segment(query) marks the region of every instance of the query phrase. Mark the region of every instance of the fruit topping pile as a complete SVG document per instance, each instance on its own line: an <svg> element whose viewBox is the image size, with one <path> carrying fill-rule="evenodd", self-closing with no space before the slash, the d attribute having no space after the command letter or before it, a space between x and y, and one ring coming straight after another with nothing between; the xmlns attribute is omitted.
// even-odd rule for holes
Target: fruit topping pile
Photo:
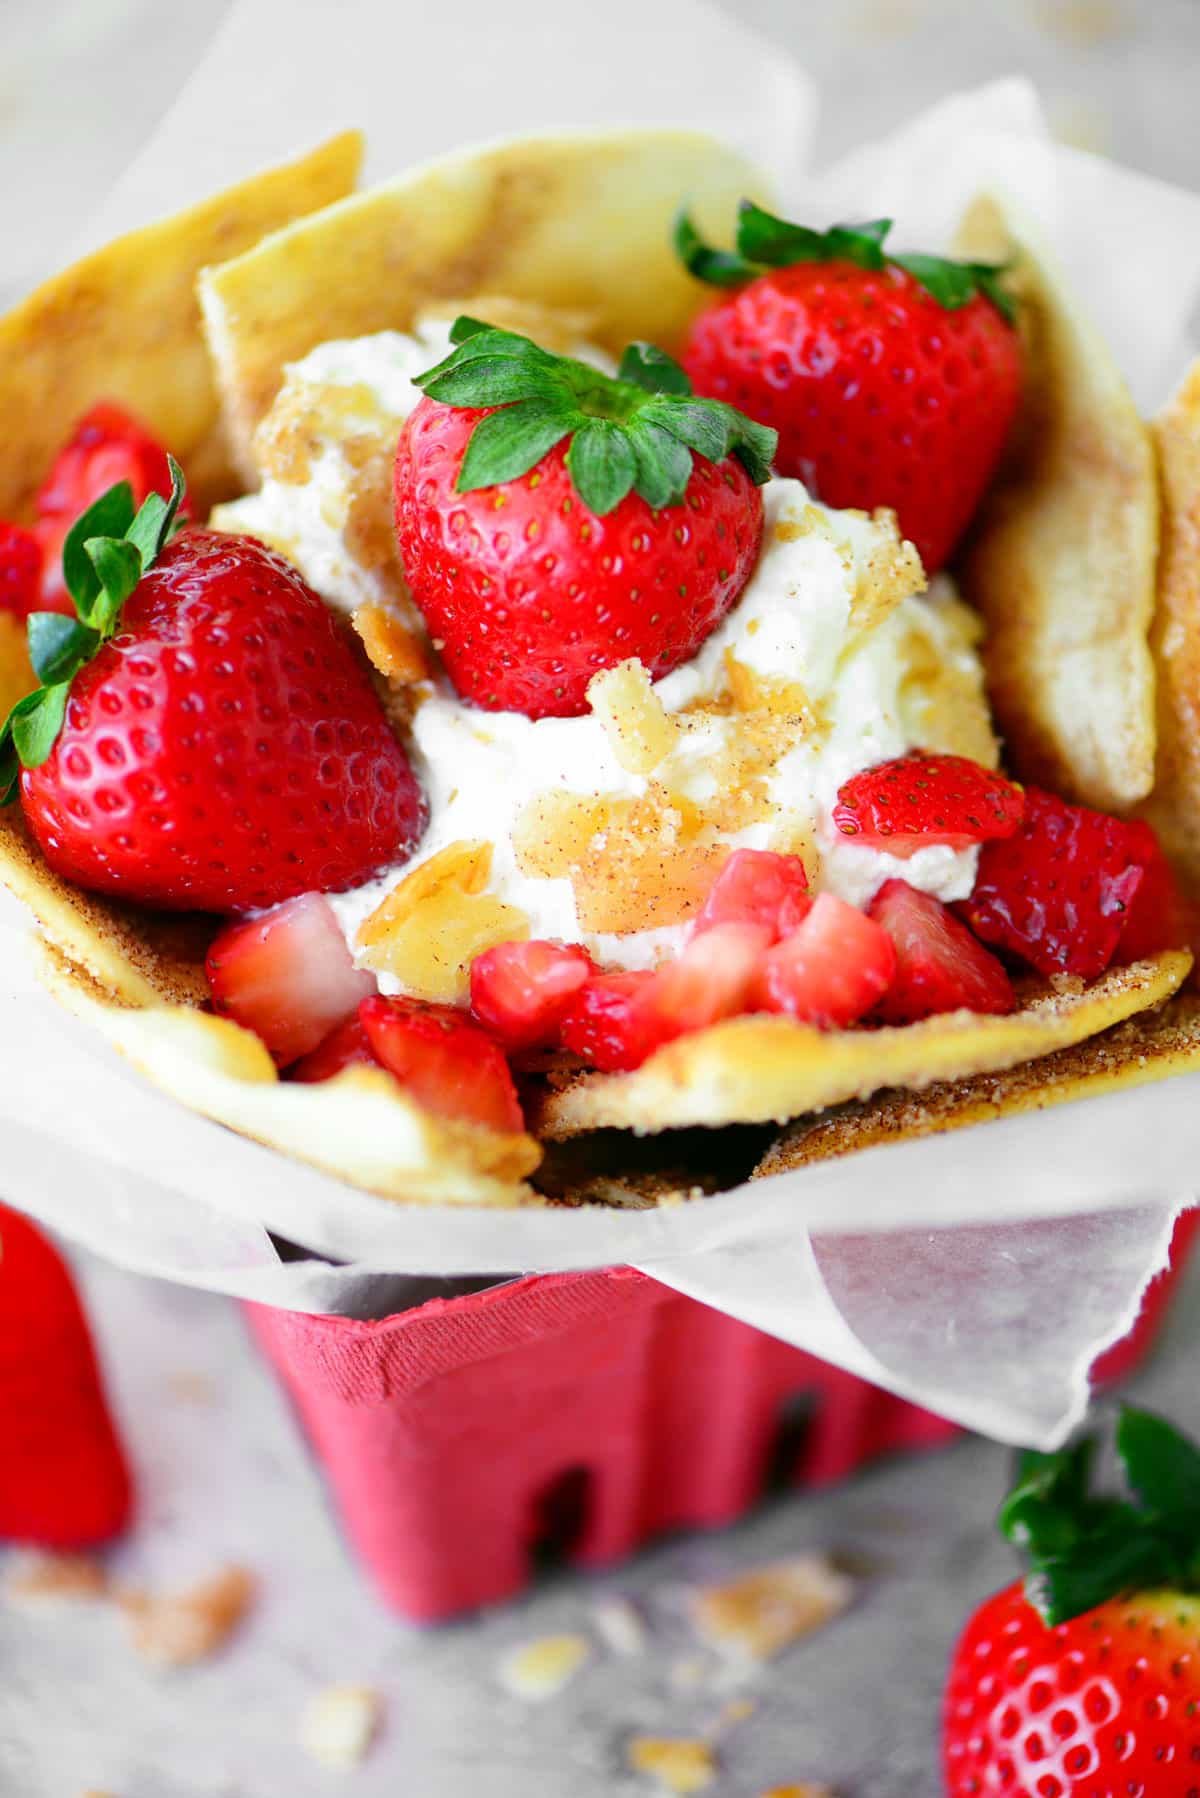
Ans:
<svg viewBox="0 0 1200 1798"><path fill-rule="evenodd" d="M681 215L675 243L692 273L729 291L698 314L679 364L648 343L629 346L614 375L467 316L452 326L450 354L414 381L422 396L398 432L393 493L396 540L414 607L430 633L406 673L376 656L376 682L351 631L284 558L251 538L198 528L188 519L181 470L136 420L105 404L83 418L39 491L33 525L0 524L0 609L25 624L36 686L12 709L0 737L0 777L53 871L89 890L150 907L223 916L206 962L215 1010L257 1034L286 1078L316 1083L357 1067L394 1080L430 1113L502 1132L523 1128L517 1081L549 1066L628 1072L678 1038L747 1014L776 1014L820 1031L912 1025L948 1013L1005 1014L1018 1005L1014 976L1085 978L1189 939L1193 921L1151 827L1074 806L961 755L915 749L853 772L818 822L840 855L886 858L860 906L827 889L811 838L797 827L786 852L736 840L771 811L765 773L822 724L793 665L757 675L725 654L726 697L741 719L741 758L708 767L713 797L655 799L655 777L682 739L654 684L689 663L737 603L759 562L771 465L838 506L893 507L932 572L952 553L997 463L1020 396L1022 352L996 268L889 253L886 221L816 232L743 204L734 252L710 249ZM549 940L489 886L495 844L465 839L418 857L358 932L359 967L330 896L397 874L418 850L429 810L404 747L382 691L437 685L436 656L459 704L536 720L595 716L632 794L549 789L522 811L510 847L524 878L572 881L580 929L596 936L670 923L676 947L651 967L613 967L576 942ZM974 890L952 906L924 889L913 858L937 849L974 858ZM670 880L645 883L638 859L670 840ZM423 999L400 976L424 957L430 971ZM884 611L912 594L893 568ZM403 996L378 991L378 971L405 987Z"/></svg>

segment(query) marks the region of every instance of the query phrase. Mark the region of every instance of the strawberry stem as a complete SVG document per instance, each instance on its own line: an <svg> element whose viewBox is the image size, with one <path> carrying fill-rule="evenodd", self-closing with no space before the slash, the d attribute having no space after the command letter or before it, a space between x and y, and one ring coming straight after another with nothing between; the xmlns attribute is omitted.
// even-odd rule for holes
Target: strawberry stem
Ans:
<svg viewBox="0 0 1200 1798"><path fill-rule="evenodd" d="M999 279L1007 265L960 261L924 254L894 255L883 247L894 222L886 218L855 224L835 224L824 232L779 218L746 199L739 205L735 252L716 249L702 238L685 210L678 212L673 230L676 253L694 276L711 285L734 287L745 284L770 270L814 262L847 261L869 271L882 271L889 263L903 269L946 310L957 310L978 295L988 298L1010 325L1015 323L1015 304Z"/></svg>
<svg viewBox="0 0 1200 1798"><path fill-rule="evenodd" d="M998 1527L1020 1551L1027 1564L1026 1597L1049 1626L1065 1622L1121 1594L1157 1585L1196 1590L1200 1575L1200 1448L1161 1417L1123 1405L1115 1432L1115 1448L1131 1498L1091 1490L1098 1437L1091 1433L1064 1450L1049 1454L1029 1452L1021 1456L1016 1481L998 1513Z"/></svg>
<svg viewBox="0 0 1200 1798"><path fill-rule="evenodd" d="M117 631L123 607L146 572L181 525L179 510L187 488L182 471L173 458L167 457L173 486L169 500L153 491L136 511L130 483L118 482L98 498L74 523L63 545L63 576L77 615L73 618L57 613L31 612L27 624L28 651L39 685L14 705L0 729L0 806L11 803L17 792L21 767L38 767L48 759L63 725L70 686L75 675Z"/></svg>
<svg viewBox="0 0 1200 1798"><path fill-rule="evenodd" d="M415 379L429 398L458 408L495 408L474 427L456 479L456 491L469 492L516 479L534 467L551 448L568 439L566 466L579 497L592 513L603 517L633 490L656 509L683 502L696 453L715 463L733 454L758 485L769 479L777 434L721 401L696 398L685 371L654 344L639 343L627 347L615 378L575 358L554 355L524 337L463 316L451 328L452 354Z"/></svg>

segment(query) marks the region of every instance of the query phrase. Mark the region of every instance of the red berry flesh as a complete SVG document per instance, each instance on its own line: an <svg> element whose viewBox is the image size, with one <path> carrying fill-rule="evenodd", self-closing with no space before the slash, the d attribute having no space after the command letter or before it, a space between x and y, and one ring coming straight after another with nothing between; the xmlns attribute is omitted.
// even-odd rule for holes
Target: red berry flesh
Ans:
<svg viewBox="0 0 1200 1798"><path fill-rule="evenodd" d="M1015 998L1006 969L937 898L919 891L895 878L881 886L868 909L868 916L886 931L896 951L896 972L875 1014L887 1024L904 1025L933 1015L961 1009L990 1014L1005 1014L1015 1009Z"/></svg>
<svg viewBox="0 0 1200 1798"><path fill-rule="evenodd" d="M166 909L238 912L264 908L303 892L343 890L408 857L424 825L423 801L404 751L394 736L366 671L338 620L283 559L248 539L189 530L165 549L124 607L120 630L74 678L62 731L45 763L22 771L21 794L28 824L53 871L85 888Z"/></svg>
<svg viewBox="0 0 1200 1798"><path fill-rule="evenodd" d="M735 457L714 465L697 456L683 502L655 511L633 491L603 518L585 508L572 483L561 443L524 476L474 492L459 493L454 485L470 436L486 411L452 407L424 398L401 432L395 468L396 526L405 573L458 694L484 709L520 711L531 717L579 715L587 710L587 685L598 671L637 656L656 680L690 658L737 601L757 558L763 527L762 495Z"/></svg>
<svg viewBox="0 0 1200 1798"><path fill-rule="evenodd" d="M498 1132L513 1133L524 1130L523 1116L512 1077L502 1050L485 1032L456 1009L407 999L375 997L364 1000L358 1012L373 1053L419 1105L442 1117L474 1123Z"/></svg>

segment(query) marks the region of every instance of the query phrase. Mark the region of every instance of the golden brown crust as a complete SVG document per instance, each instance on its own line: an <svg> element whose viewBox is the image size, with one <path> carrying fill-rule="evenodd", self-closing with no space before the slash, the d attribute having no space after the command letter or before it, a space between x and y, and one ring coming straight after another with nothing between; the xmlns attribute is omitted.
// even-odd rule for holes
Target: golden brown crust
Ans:
<svg viewBox="0 0 1200 1798"><path fill-rule="evenodd" d="M1140 1085L1200 1069L1200 997L1190 993L1177 996L1160 1009L1150 1009L1081 1044L1015 1067L948 1083L939 1082L918 1093L889 1090L827 1118L805 1120L791 1127L771 1148L754 1172L754 1179L888 1143L909 1140Z"/></svg>
<svg viewBox="0 0 1200 1798"><path fill-rule="evenodd" d="M0 437L0 517L23 518L66 430L100 398L123 402L145 420L187 467L198 513L230 486L231 473L221 434L217 394L202 335L194 284L201 268L247 250L265 234L352 192L362 158L362 134L347 131L301 159L259 175L171 218L126 235L52 278L0 321L0 415L7 423Z"/></svg>
<svg viewBox="0 0 1200 1798"><path fill-rule="evenodd" d="M667 130L622 131L534 138L455 153L324 212L305 229L292 227L201 278L200 295L211 349L240 468L253 478L252 432L278 392L284 368L323 341L410 327L419 314L465 296L489 294L588 319L588 338L617 354L634 337L674 345L707 292L683 270L670 245L670 222L683 195L712 230L725 229L742 194L764 195L763 178L741 158L702 134Z"/></svg>
<svg viewBox="0 0 1200 1798"><path fill-rule="evenodd" d="M985 1016L959 1011L903 1027L823 1032L776 1015L737 1018L667 1044L632 1074L578 1075L545 1099L533 1123L536 1133L552 1140L603 1127L627 1128L642 1133L677 1127L788 1120L894 1086L920 1090L936 1082L1012 1066L1078 1043L1171 996L1191 969L1191 954L1180 950L1110 971L1086 988L1074 982L1059 990L1032 982L1023 991L1021 1008L1010 1016Z"/></svg>
<svg viewBox="0 0 1200 1798"><path fill-rule="evenodd" d="M411 1203L495 1206L542 1203L524 1181L540 1161L540 1148L528 1135L503 1134L427 1114L383 1070L358 1066L316 1086L282 1082L261 1040L229 1020L184 1004L121 1005L53 947L40 945L39 972L54 996L98 1031L154 1085L189 1108L248 1137L383 1197Z"/></svg>
<svg viewBox="0 0 1200 1798"><path fill-rule="evenodd" d="M1055 272L1023 242L994 202L984 199L971 208L961 234L961 247L973 254L1011 256L1022 308L1027 364L1024 406L1002 471L985 502L962 570L965 593L986 619L985 659L994 711L1015 773L1072 799L1108 811L1124 811L1148 794L1154 774L1154 671L1147 641L1153 607L1158 531L1158 489L1152 442L1103 340L1087 320L1074 313Z"/></svg>
<svg viewBox="0 0 1200 1798"><path fill-rule="evenodd" d="M1159 568L1157 607L1151 639L1158 677L1158 743L1155 788L1144 810L1194 889L1200 889L1200 360L1196 361L1154 427L1163 489L1162 547Z"/></svg>

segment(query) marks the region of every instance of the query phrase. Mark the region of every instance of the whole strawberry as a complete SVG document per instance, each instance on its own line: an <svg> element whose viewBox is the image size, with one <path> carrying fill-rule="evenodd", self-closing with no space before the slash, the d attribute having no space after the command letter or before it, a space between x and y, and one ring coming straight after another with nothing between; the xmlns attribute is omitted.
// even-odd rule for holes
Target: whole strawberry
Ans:
<svg viewBox="0 0 1200 1798"><path fill-rule="evenodd" d="M269 906L299 893L351 887L411 853L423 823L422 800L406 756L390 730L370 681L333 616L283 559L252 541L198 530L171 537L184 484L174 464L171 501L152 494L135 517L129 484L110 489L73 527L64 544L64 569L76 616L34 612L28 626L31 661L42 685L15 706L0 735L0 780L6 800L19 788L27 823L52 869L83 887L167 909L237 912Z"/></svg>
<svg viewBox="0 0 1200 1798"><path fill-rule="evenodd" d="M417 381L426 393L401 432L395 468L396 527L405 573L459 694L479 706L537 717L578 715L587 709L587 685L598 670L637 656L657 679L690 657L736 602L760 548L763 512L757 487L769 474L775 435L723 404L695 399L683 370L651 346L632 345L615 380L582 362L551 355L526 338L459 318L451 334L457 350Z"/></svg>
<svg viewBox="0 0 1200 1798"><path fill-rule="evenodd" d="M127 1527L133 1502L130 1473L109 1412L87 1322L67 1267L49 1240L24 1215L0 1205L0 1491L0 1541L18 1541L58 1549L78 1549L108 1540Z"/></svg>
<svg viewBox="0 0 1200 1798"><path fill-rule="evenodd" d="M71 435L59 451L36 496L37 521L32 528L42 550L42 608L73 615L74 607L63 578L63 543L75 520L115 484L128 480L138 507L153 491L168 501L173 490L169 454L141 421L121 406L102 400L77 420Z"/></svg>
<svg viewBox="0 0 1200 1798"><path fill-rule="evenodd" d="M1089 1488L1094 1438L1057 1455L1028 1455L999 1519L1002 1530L1025 1552L1032 1569L1025 1582L993 1596L971 1618L952 1655L943 1711L943 1762L948 1798L1004 1793L1009 1798L1190 1798L1200 1783L1200 1555L1200 1451L1159 1417L1125 1407L1119 1419L1116 1441L1129 1496L1094 1495Z"/></svg>
<svg viewBox="0 0 1200 1798"><path fill-rule="evenodd" d="M709 249L683 214L677 223L676 244L683 261L698 278L738 290L715 302L694 321L681 358L697 390L730 402L778 431L777 471L803 480L834 507L892 507L931 575L947 561L968 523L998 462L1021 395L1021 351L1009 301L991 265L954 262L926 255L893 256L883 248L891 220L817 231L776 218L748 201L739 210L736 254Z"/></svg>

